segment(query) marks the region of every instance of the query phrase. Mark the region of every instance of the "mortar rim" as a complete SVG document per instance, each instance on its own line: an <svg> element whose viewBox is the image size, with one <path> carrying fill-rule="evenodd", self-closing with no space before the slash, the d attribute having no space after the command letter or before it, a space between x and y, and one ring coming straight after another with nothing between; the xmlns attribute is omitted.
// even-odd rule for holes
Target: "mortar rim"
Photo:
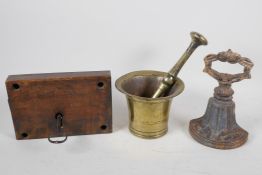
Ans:
<svg viewBox="0 0 262 175"><path fill-rule="evenodd" d="M168 74L166 72L151 70L141 70L139 71L135 71L125 74L118 78L115 82L115 86L119 91L127 96L127 97L132 98L139 101L146 101L155 102L171 100L173 98L179 95L183 92L185 87L184 83L181 79L177 77L176 86L178 86L178 88L170 95L163 97L155 98L143 97L131 94L125 91L122 87L122 85L124 81L137 76L150 76L163 77Z"/></svg>

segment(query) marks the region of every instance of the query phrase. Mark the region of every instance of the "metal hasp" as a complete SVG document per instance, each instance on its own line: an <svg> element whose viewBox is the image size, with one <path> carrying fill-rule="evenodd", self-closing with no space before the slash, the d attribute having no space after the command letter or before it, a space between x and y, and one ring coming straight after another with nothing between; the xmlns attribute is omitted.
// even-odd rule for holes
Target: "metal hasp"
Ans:
<svg viewBox="0 0 262 175"><path fill-rule="evenodd" d="M20 140L46 138L52 143L63 143L67 138L69 136L105 133L112 133L112 108L111 85L111 78L110 71L90 71L88 72L77 72L55 73L36 74L14 75L9 75L6 81L6 86L8 94L8 98L14 126L17 140ZM55 140L58 136L60 140Z"/></svg>
<svg viewBox="0 0 262 175"><path fill-rule="evenodd" d="M238 147L244 144L247 140L248 136L248 132L243 129L236 123L235 114L235 104L232 100L232 96L234 92L231 86L232 83L251 78L250 72L253 66L252 60L242 57L238 54L229 50L225 52L221 52L217 54L212 54L208 55L204 58L205 66L204 71L214 78L219 82L219 86L214 89L214 97L210 97L205 114L200 118L191 120L190 122L189 129L191 136L197 141L202 144L213 148L222 149L230 149ZM243 73L233 74L221 73L211 68L212 62L216 61L227 62L233 64L238 63L244 67Z"/></svg>
<svg viewBox="0 0 262 175"><path fill-rule="evenodd" d="M64 131L62 131L63 127L63 116L64 118L63 114L59 113L58 112L55 116L57 129L57 135L60 135L58 134ZM50 143L58 144L63 143L67 140L67 136L66 136L61 140L52 140L51 136L50 138L49 136L48 140Z"/></svg>
<svg viewBox="0 0 262 175"><path fill-rule="evenodd" d="M192 40L189 46L181 57L168 73L163 79L161 83L158 88L153 95L152 98L157 98L162 96L166 94L175 83L176 79L177 76L183 66L198 46L203 45L207 45L208 43L207 39L203 36L200 34L196 32L192 32L190 34Z"/></svg>

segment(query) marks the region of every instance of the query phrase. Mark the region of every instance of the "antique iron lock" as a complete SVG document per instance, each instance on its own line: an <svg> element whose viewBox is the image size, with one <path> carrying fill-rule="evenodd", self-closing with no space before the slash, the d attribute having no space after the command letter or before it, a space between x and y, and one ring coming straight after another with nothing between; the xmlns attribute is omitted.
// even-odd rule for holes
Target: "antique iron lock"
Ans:
<svg viewBox="0 0 262 175"><path fill-rule="evenodd" d="M37 74L15 75L11 75L7 78L6 83L10 107L17 139L28 139L47 138L52 143L62 143L66 141L68 136L105 133L109 133L112 132L112 108L111 85L111 76L109 71L96 71L92 72L80 72ZM65 137L61 140L53 140L53 137Z"/></svg>

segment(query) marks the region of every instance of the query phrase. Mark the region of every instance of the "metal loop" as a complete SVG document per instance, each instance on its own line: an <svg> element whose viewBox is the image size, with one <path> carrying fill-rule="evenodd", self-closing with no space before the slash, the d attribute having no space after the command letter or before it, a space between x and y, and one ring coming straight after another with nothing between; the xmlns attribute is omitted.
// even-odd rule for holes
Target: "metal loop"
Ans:
<svg viewBox="0 0 262 175"><path fill-rule="evenodd" d="M51 143L56 144L64 143L67 139L67 136L64 136L66 137L62 140L52 140L51 137L48 137L48 141Z"/></svg>
<svg viewBox="0 0 262 175"><path fill-rule="evenodd" d="M243 57L229 49L229 50L225 52L221 52L217 54L211 54L207 55L204 59L205 65L204 71L217 80L221 83L227 84L231 84L242 80L244 79L248 79L251 77L250 72L253 66L253 64L251 60L247 58ZM216 61L227 62L231 64L235 64L237 63L244 67L244 71L242 73L232 74L225 73L221 73L213 69L212 68L212 62L213 62Z"/></svg>
<svg viewBox="0 0 262 175"><path fill-rule="evenodd" d="M60 133L63 128L63 114L59 113L58 112L55 116L56 120L57 120L56 125L57 123L57 133ZM56 144L64 143L67 139L67 136L65 136L63 140L52 140L51 137L48 137L48 141L51 143Z"/></svg>

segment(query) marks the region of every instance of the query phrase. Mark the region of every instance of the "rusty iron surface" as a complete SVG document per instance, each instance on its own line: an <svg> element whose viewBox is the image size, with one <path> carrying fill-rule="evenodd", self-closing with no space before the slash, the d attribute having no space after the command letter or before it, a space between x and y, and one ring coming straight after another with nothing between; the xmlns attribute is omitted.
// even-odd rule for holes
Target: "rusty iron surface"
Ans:
<svg viewBox="0 0 262 175"><path fill-rule="evenodd" d="M231 86L232 83L251 78L250 72L253 66L253 64L251 60L229 50L225 52L221 52L217 54L211 54L206 56L204 60L205 64L204 72L208 73L212 77L216 79L219 83L219 86L214 89L214 96L209 99L208 105L205 114L201 117L190 121L189 129L190 133L195 140L204 145L215 148L220 149L230 149L238 147L242 145L246 142L248 137L248 133L237 124L235 116L235 104L232 100L234 92ZM244 68L242 73L235 74L221 73L213 69L212 68L212 62L216 61L227 62L231 64L241 64Z"/></svg>

